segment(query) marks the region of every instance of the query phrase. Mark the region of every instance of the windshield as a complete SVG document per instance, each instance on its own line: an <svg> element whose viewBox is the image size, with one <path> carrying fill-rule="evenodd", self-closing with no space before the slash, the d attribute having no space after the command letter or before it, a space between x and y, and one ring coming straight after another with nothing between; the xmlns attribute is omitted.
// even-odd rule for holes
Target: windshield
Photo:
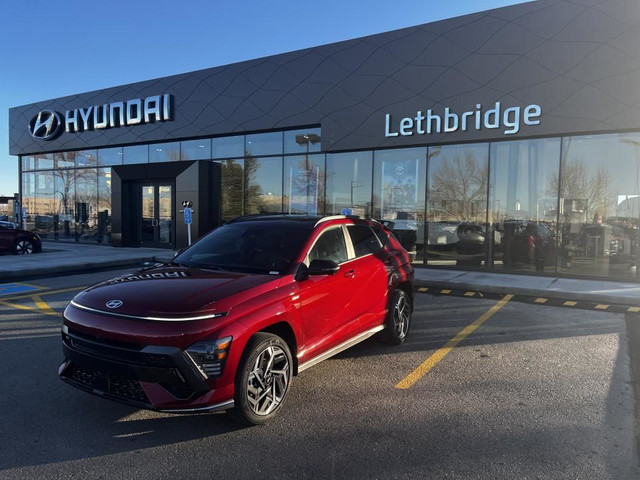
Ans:
<svg viewBox="0 0 640 480"><path fill-rule="evenodd" d="M188 267L225 270L239 272L277 275L286 273L301 249L311 230L303 225L295 225L270 222L240 222L225 225L215 230L196 244L174 259L174 263Z"/></svg>

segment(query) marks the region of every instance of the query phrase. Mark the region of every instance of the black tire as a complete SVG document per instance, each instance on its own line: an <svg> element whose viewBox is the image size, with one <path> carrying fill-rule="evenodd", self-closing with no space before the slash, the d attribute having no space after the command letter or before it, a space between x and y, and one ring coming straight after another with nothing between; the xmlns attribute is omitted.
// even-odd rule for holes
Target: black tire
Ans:
<svg viewBox="0 0 640 480"><path fill-rule="evenodd" d="M12 252L16 255L25 254L31 254L35 252L35 246L32 241L26 238L19 238L14 244L12 248Z"/></svg>
<svg viewBox="0 0 640 480"><path fill-rule="evenodd" d="M245 349L236 374L235 385L234 408L227 411L235 420L246 425L259 425L267 423L280 411L286 399L293 372L293 364L290 350L286 342L281 338L272 334L259 332L252 336ZM279 367L273 370L262 368L270 364L269 360L273 360L273 365ZM272 391L263 395L267 389Z"/></svg>
<svg viewBox="0 0 640 480"><path fill-rule="evenodd" d="M399 345L404 342L409 331L411 322L412 306L410 297L404 290L395 290L391 296L388 311L385 320L385 328L381 333L381 340L390 345Z"/></svg>

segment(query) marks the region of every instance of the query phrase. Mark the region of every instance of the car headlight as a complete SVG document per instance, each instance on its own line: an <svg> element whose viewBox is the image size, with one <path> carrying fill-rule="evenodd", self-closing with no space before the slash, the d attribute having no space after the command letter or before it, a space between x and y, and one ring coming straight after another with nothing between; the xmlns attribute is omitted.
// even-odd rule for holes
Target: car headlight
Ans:
<svg viewBox="0 0 640 480"><path fill-rule="evenodd" d="M198 369L204 378L216 377L221 375L227 358L231 343L233 337L229 336L217 340L205 341L199 342L186 349L186 353Z"/></svg>

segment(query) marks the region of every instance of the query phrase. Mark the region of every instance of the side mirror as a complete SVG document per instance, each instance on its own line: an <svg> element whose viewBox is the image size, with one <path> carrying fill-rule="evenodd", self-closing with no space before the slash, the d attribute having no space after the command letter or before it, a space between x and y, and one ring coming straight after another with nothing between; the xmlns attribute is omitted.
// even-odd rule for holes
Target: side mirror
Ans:
<svg viewBox="0 0 640 480"><path fill-rule="evenodd" d="M315 259L311 261L308 270L308 275L332 275L338 272L340 267L335 261L329 260Z"/></svg>

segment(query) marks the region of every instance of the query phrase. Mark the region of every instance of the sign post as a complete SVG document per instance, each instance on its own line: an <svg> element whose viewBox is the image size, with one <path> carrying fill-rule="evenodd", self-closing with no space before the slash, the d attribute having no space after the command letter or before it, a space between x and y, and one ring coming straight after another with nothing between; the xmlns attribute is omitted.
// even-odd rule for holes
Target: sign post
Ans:
<svg viewBox="0 0 640 480"><path fill-rule="evenodd" d="M186 200L182 202L183 209L182 211L184 215L184 221L187 226L188 242L188 246L190 246L192 242L191 231L192 217L192 213L193 211L191 207L194 204L190 201Z"/></svg>

